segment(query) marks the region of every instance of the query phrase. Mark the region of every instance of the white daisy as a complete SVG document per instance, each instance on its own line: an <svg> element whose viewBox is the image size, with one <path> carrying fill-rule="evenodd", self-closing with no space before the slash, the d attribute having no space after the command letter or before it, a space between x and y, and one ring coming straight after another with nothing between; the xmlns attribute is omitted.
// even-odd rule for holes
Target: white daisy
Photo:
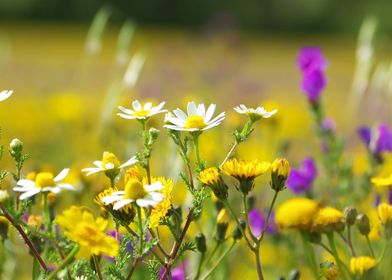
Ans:
<svg viewBox="0 0 392 280"><path fill-rule="evenodd" d="M13 92L13 90L3 90L5 91L1 91L0 94L0 101L3 101L11 96Z"/></svg>
<svg viewBox="0 0 392 280"><path fill-rule="evenodd" d="M34 181L33 180L23 179L18 181L17 185L22 187L14 187L13 190L17 192L24 192L19 198L21 200L31 197L41 192L52 192L57 194L63 189L72 190L76 190L72 185L65 183L58 183L62 180L67 176L69 172L69 168L64 168L55 178L52 173L48 172L41 172L37 174Z"/></svg>
<svg viewBox="0 0 392 280"><path fill-rule="evenodd" d="M0 190L0 203L4 202L5 201L9 198L9 195L7 190Z"/></svg>
<svg viewBox="0 0 392 280"><path fill-rule="evenodd" d="M124 191L120 191L114 192L110 195L102 198L102 202L106 205L114 203L113 208L115 211L129 204L134 202L141 207L155 206L164 199L165 196L158 191L162 190L164 187L160 181L157 181L149 185L143 185L139 180L135 179L130 179L127 183Z"/></svg>
<svg viewBox="0 0 392 280"><path fill-rule="evenodd" d="M167 112L167 110L162 110L163 106L164 106L165 102L161 102L158 106L152 107L152 103L150 102L146 103L143 107L138 100L136 100L132 102L133 110L132 109L128 109L121 106L117 108L123 112L124 113L118 113L117 115L123 118L128 119L135 119L144 120L156 114Z"/></svg>
<svg viewBox="0 0 392 280"><path fill-rule="evenodd" d="M278 110L276 109L269 112L262 107L257 107L256 109L252 108L247 108L245 105L241 104L241 105L234 108L234 110L238 113L243 114L247 114L251 119L255 121L261 118L269 118L277 112Z"/></svg>
<svg viewBox="0 0 392 280"><path fill-rule="evenodd" d="M87 172L86 176L99 172L104 172L112 170L119 170L121 169L135 164L137 161L136 157L134 156L127 161L125 163L121 164L120 163L116 156L112 153L108 152L104 152L103 155L102 161L95 161L92 163L96 166L82 169L82 172Z"/></svg>
<svg viewBox="0 0 392 280"><path fill-rule="evenodd" d="M164 127L174 130L183 131L195 132L196 131L203 131L208 129L219 125L223 121L225 117L225 113L223 112L213 119L212 118L215 110L216 104L211 104L206 111L204 103L197 106L194 102L189 102L187 106L187 114L179 108L175 109L171 115L171 113L167 114L165 119L168 124L165 124Z"/></svg>

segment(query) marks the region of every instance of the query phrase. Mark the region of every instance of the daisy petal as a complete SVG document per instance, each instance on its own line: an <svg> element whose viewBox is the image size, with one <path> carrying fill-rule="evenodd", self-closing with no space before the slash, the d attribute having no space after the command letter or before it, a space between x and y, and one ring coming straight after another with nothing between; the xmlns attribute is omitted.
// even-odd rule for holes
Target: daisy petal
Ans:
<svg viewBox="0 0 392 280"><path fill-rule="evenodd" d="M120 201L119 201L114 204L113 209L116 210L117 210L123 207L128 204L132 203L134 201L130 199L125 199Z"/></svg>
<svg viewBox="0 0 392 280"><path fill-rule="evenodd" d="M35 195L41 191L42 190L38 188L35 188L31 189L31 190L24 193L18 198L21 200L23 200L27 198L31 197Z"/></svg>
<svg viewBox="0 0 392 280"><path fill-rule="evenodd" d="M56 182L63 180L68 174L70 169L68 168L66 168L62 170L54 179L55 183Z"/></svg>

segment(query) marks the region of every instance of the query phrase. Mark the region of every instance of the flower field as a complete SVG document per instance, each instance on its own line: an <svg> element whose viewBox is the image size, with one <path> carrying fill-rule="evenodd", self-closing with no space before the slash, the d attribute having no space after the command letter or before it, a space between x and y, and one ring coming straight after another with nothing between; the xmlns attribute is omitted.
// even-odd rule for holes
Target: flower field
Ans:
<svg viewBox="0 0 392 280"><path fill-rule="evenodd" d="M98 13L91 27L37 24L4 24L0 30L0 125L1 129L0 194L0 279L288 279L386 279L391 272L392 202L392 134L390 119L392 75L388 54L373 37L376 28L371 19L363 23L357 39L330 35L302 36L245 33L226 31L138 28L130 22L111 27L105 20L105 15Z"/></svg>

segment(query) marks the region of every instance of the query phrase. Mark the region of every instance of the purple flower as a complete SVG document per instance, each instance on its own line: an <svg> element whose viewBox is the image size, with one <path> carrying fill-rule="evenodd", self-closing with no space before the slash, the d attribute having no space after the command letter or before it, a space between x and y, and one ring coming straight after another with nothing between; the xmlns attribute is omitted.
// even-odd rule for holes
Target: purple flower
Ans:
<svg viewBox="0 0 392 280"><path fill-rule="evenodd" d="M189 262L187 261L183 262L185 263L180 263L177 267L171 270L172 278L174 280L185 280L185 275L184 266L188 271L189 266ZM164 268L163 267L160 271L159 275L160 277L162 276L164 272ZM166 279L168 279L167 277Z"/></svg>
<svg viewBox="0 0 392 280"><path fill-rule="evenodd" d="M256 208L255 208L248 212L250 226L253 234L256 236L260 235L265 225L266 219L267 214L263 214ZM277 233L278 229L276 224L274 220L274 213L271 213L271 215L266 229L266 233L269 234L273 234Z"/></svg>
<svg viewBox="0 0 392 280"><path fill-rule="evenodd" d="M335 132L336 130L336 122L331 118L326 117L326 118L323 119L321 126L322 131L327 132Z"/></svg>
<svg viewBox="0 0 392 280"><path fill-rule="evenodd" d="M311 103L315 103L319 100L321 93L324 89L326 85L326 79L323 72L318 69L316 69L305 72L304 73L301 86L301 87Z"/></svg>
<svg viewBox="0 0 392 280"><path fill-rule="evenodd" d="M381 202L381 196L378 194L376 194L374 204L375 207L379 207L378 206ZM387 196L388 202L388 204L392 204L392 190L389 190L388 193L388 198Z"/></svg>
<svg viewBox="0 0 392 280"><path fill-rule="evenodd" d="M360 138L365 144L371 153L377 158L381 158L381 154L384 152L392 152L392 132L385 123L380 123L376 131L372 131L370 127L362 127L358 129L358 134Z"/></svg>
<svg viewBox="0 0 392 280"><path fill-rule="evenodd" d="M317 168L315 163L313 159L308 157L303 160L300 169L293 169L291 170L287 180L287 185L290 190L297 194L308 191L311 187L314 181L317 176Z"/></svg>
<svg viewBox="0 0 392 280"><path fill-rule="evenodd" d="M314 69L325 70L327 66L327 61L323 55L322 52L321 48L317 47L304 47L300 49L300 50L297 61L298 66L302 72L303 72Z"/></svg>

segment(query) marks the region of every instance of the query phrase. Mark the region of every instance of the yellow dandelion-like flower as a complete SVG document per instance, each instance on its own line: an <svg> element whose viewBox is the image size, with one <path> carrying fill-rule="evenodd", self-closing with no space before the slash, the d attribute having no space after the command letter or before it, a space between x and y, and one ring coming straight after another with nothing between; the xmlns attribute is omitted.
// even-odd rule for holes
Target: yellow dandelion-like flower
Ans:
<svg viewBox="0 0 392 280"><path fill-rule="evenodd" d="M380 220L383 225L385 225L390 222L392 221L392 206L388 204L384 203L381 203L378 207L378 215Z"/></svg>
<svg viewBox="0 0 392 280"><path fill-rule="evenodd" d="M132 166L132 167L126 170L124 177L124 181L125 185L130 179L136 179L140 181L142 181L143 177L141 168L137 166Z"/></svg>
<svg viewBox="0 0 392 280"><path fill-rule="evenodd" d="M268 171L271 165L269 162L263 161L261 162L257 160L248 161L232 159L225 162L221 168L222 172L237 179L240 183L239 190L245 194L248 194L250 190L252 190L254 186L254 179Z"/></svg>
<svg viewBox="0 0 392 280"><path fill-rule="evenodd" d="M214 167L210 167L200 172L198 179L205 186L207 186L211 188L213 192L216 197L223 200L227 198L228 194L228 188L226 184L223 181L219 173L218 168Z"/></svg>
<svg viewBox="0 0 392 280"><path fill-rule="evenodd" d="M372 268L376 266L376 262L375 259L372 258L367 256L362 256L358 257L352 257L350 261L350 271L355 275L363 276L361 275L363 275Z"/></svg>
<svg viewBox="0 0 392 280"><path fill-rule="evenodd" d="M310 199L297 197L286 201L279 205L276 211L276 216L275 216L277 224L282 228L309 229L312 224L313 218L316 214L319 208L318 203Z"/></svg>
<svg viewBox="0 0 392 280"><path fill-rule="evenodd" d="M119 249L119 245L117 240L105 234L105 230L107 226L108 222L102 218L95 219L91 212L84 208L75 206L71 206L70 208L64 211L61 215L57 216L56 221L59 225L65 229L67 237L71 240L80 245L80 248L75 258L83 258L88 259L94 255L104 254L113 257L117 256Z"/></svg>
<svg viewBox="0 0 392 280"><path fill-rule="evenodd" d="M152 210L150 214L150 219L149 224L151 228L155 228L159 226L160 223L167 214L168 212L172 207L172 199L173 183L171 179L167 179L163 177L158 177L156 178L152 177L151 179L151 183L153 183L157 181L161 182L163 186L163 189L159 191L160 193L164 195L164 199L157 204ZM147 184L147 178L143 178L143 184Z"/></svg>
<svg viewBox="0 0 392 280"><path fill-rule="evenodd" d="M322 231L339 230L343 228L344 226L344 217L343 212L339 210L331 207L325 207L323 208L322 208L317 212L313 218L312 224L312 228L313 230Z"/></svg>

